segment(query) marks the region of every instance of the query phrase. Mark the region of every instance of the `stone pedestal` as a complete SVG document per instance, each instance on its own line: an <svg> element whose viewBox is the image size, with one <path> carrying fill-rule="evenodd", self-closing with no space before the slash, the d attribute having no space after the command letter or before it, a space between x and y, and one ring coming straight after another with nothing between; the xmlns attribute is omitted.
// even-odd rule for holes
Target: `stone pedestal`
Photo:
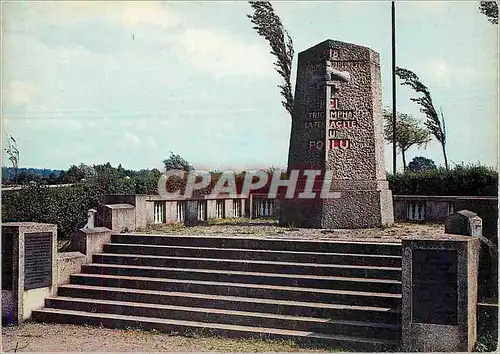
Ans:
<svg viewBox="0 0 500 354"><path fill-rule="evenodd" d="M402 331L403 350L413 352L466 352L472 350L476 342L477 267L478 263L479 240L472 236L444 235L437 237L425 237L403 238L402 243Z"/></svg>
<svg viewBox="0 0 500 354"><path fill-rule="evenodd" d="M306 180L305 171L309 169L321 171L321 176L317 177L318 184L322 185L325 178L330 185L329 191L341 193L337 198L291 199L281 198L280 224L293 224L297 226L327 228L367 228L393 224L392 195L387 183L384 162L384 146L379 54L369 48L339 41L327 40L299 54L293 116L288 161L288 171L299 170L299 180ZM316 184L313 190L322 189Z"/></svg>
<svg viewBox="0 0 500 354"><path fill-rule="evenodd" d="M111 235L112 231L105 227L94 227L92 228L84 228L80 229L72 235L71 240L71 247L73 251L78 251L85 255L86 262L91 264L92 260L92 255L102 252L104 243L111 243Z"/></svg>
<svg viewBox="0 0 500 354"><path fill-rule="evenodd" d="M45 298L56 294L57 286L57 225L29 222L9 222L2 224L2 319L8 323L18 324L29 318L32 311L43 307Z"/></svg>

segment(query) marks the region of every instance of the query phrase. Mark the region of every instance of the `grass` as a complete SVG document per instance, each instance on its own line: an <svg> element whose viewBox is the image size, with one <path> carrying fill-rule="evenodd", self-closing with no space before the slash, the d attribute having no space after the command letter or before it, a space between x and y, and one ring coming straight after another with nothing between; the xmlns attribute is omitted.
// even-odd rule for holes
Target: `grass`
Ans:
<svg viewBox="0 0 500 354"><path fill-rule="evenodd" d="M479 335L476 347L476 351L479 352L496 352L498 344L496 337L494 334L488 331Z"/></svg>
<svg viewBox="0 0 500 354"><path fill-rule="evenodd" d="M244 225L249 223L253 221L252 219L246 218L240 217L242 218L237 218L217 219L210 219L206 222L207 226L218 225Z"/></svg>
<svg viewBox="0 0 500 354"><path fill-rule="evenodd" d="M275 340L254 338L244 339L237 339L215 336L200 338L202 341L204 346L207 350L227 352L298 352L302 351L313 352L345 352L346 350L339 348L326 348L321 346L307 345L303 345L291 340Z"/></svg>
<svg viewBox="0 0 500 354"><path fill-rule="evenodd" d="M189 330L182 333L174 332L167 333L179 346L198 347L204 351L231 352L333 352L346 352L346 349L326 346L320 342L314 341L310 341L306 343L301 343L293 340L277 339L267 339L264 335L251 338L231 338L213 334L210 330L206 328L195 330ZM156 330L142 330L139 328L133 328L129 327L122 330L131 335L138 335L142 334L159 335L166 334Z"/></svg>
<svg viewBox="0 0 500 354"><path fill-rule="evenodd" d="M273 224L272 220L266 219L233 218L228 218L226 219L210 219L203 222L196 226L186 226L182 223L175 223L151 225L144 229L138 230L140 232L151 234L158 233L171 234L201 234L212 233L217 230L231 234L239 234L262 235L272 233L269 229L270 223ZM227 230L223 230L224 227L234 227ZM267 227L265 230L259 226L261 225ZM277 230L281 233L285 233L285 231ZM284 230L290 231L285 228L281 228ZM214 230L210 228L214 226ZM277 223L276 224L276 228L278 228Z"/></svg>

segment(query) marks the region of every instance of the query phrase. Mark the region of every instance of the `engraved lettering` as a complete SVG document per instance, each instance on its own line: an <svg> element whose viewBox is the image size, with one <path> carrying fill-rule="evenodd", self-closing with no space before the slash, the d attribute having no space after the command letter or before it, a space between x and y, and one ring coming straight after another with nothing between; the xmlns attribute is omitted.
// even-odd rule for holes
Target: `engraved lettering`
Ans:
<svg viewBox="0 0 500 354"><path fill-rule="evenodd" d="M353 110L334 110L330 111L330 118L333 119L350 119L354 118L354 114Z"/></svg>

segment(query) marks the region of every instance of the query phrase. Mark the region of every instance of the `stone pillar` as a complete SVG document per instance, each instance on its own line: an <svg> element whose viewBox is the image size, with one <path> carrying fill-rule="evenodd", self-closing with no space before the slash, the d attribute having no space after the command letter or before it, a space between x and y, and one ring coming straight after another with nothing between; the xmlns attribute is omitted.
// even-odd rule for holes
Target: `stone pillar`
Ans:
<svg viewBox="0 0 500 354"><path fill-rule="evenodd" d="M218 218L217 217L217 199L209 199L206 201L207 205L207 220L214 219Z"/></svg>
<svg viewBox="0 0 500 354"><path fill-rule="evenodd" d="M184 219L184 225L187 226L194 226L199 224L198 215L198 201L196 200L186 200L186 207Z"/></svg>
<svg viewBox="0 0 500 354"><path fill-rule="evenodd" d="M253 219L254 218L253 207L253 196L251 193L249 196L249 204L248 208L249 212L249 216L248 214L249 219Z"/></svg>
<svg viewBox="0 0 500 354"><path fill-rule="evenodd" d="M85 255L87 264L92 261L92 255L97 253L102 252L104 243L111 243L111 230L105 227L96 227L94 228L84 228L80 229L75 233L71 237L71 247L73 251L78 251Z"/></svg>
<svg viewBox="0 0 500 354"><path fill-rule="evenodd" d="M380 67L379 55L369 48L339 41L327 40L299 54L288 164L288 172L299 170L299 187L296 196L292 199L281 197L280 223L306 227L329 228L369 228L392 224L394 219L391 192L388 187L384 162L384 146ZM321 174L316 180L312 190L316 193L316 198L300 199L296 197L307 183L306 169L320 170ZM335 197L318 198L324 182L331 184L328 191L341 193Z"/></svg>
<svg viewBox="0 0 500 354"><path fill-rule="evenodd" d="M472 350L476 342L477 269L478 265L479 238L444 234L438 237L409 237L402 239L402 332L403 350L414 352L439 352L443 351L452 352L466 352Z"/></svg>
<svg viewBox="0 0 500 354"><path fill-rule="evenodd" d="M225 203L224 210L225 208L225 213L224 218L233 218L234 216L234 204L233 199L229 198L228 198L223 202Z"/></svg>
<svg viewBox="0 0 500 354"><path fill-rule="evenodd" d="M21 323L30 317L32 311L43 307L45 298L56 294L57 286L57 225L29 222L9 222L2 224L2 319L15 324Z"/></svg>
<svg viewBox="0 0 500 354"><path fill-rule="evenodd" d="M475 236L480 237L482 236L482 219L475 213L471 211L467 210L461 210L447 217L445 223L445 233L461 235Z"/></svg>

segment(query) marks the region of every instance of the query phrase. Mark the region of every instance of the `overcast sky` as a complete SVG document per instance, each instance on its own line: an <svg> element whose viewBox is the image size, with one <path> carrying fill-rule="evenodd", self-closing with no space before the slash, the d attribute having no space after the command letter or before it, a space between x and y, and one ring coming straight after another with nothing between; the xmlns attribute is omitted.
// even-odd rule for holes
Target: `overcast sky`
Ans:
<svg viewBox="0 0 500 354"><path fill-rule="evenodd" d="M267 167L273 165L286 167L291 119L282 106L278 87L280 80L274 69L267 42L256 34L246 16L252 10L246 2L45 2L3 2L3 105L2 120L3 136L11 133L18 141L21 166L67 169L71 164L97 164L109 162L133 169L163 167L161 162L172 151L183 156L197 168L213 169ZM478 2L397 2L397 65L413 70L430 89L437 107L442 107L446 118L448 134L448 159L453 163L470 163L497 164L498 136L498 28L478 12ZM333 39L367 46L380 53L383 85L383 103L391 105L391 47L390 2L279 2L272 3L294 41L295 53L293 73L295 78L297 53L327 39ZM422 122L424 117L409 99L414 93L406 87L398 86L398 111L414 114ZM435 141L425 150L409 150L408 159L421 155L443 164L440 145ZM386 145L386 169L391 170L392 146Z"/></svg>

